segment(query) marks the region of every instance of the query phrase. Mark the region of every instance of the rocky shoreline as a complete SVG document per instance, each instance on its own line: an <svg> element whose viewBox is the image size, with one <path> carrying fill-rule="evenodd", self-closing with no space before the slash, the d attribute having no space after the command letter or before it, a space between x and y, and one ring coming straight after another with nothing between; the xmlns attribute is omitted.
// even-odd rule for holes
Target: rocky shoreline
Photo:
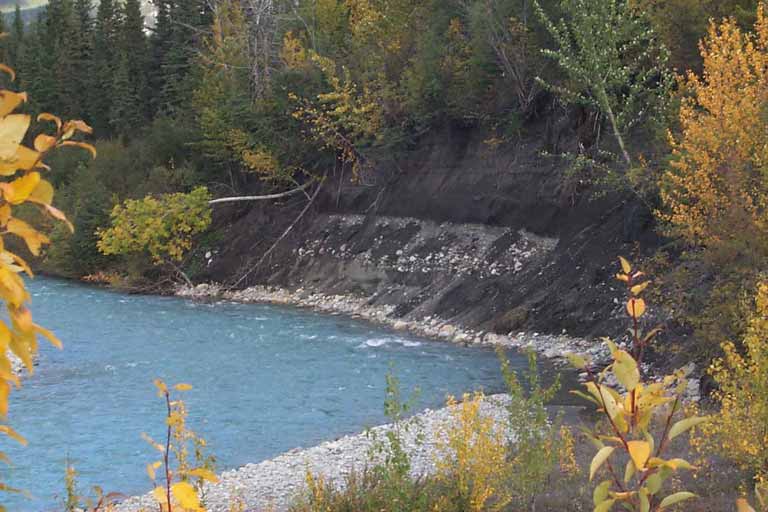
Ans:
<svg viewBox="0 0 768 512"><path fill-rule="evenodd" d="M524 351L531 350L552 363L557 367L571 367L567 359L567 354L577 354L587 358L598 368L610 363L610 353L606 344L564 334L558 335L522 331L503 334L480 331L453 324L437 316L427 316L418 320L399 318L395 315L397 307L393 305L371 305L372 300L346 295L336 295L313 292L301 288L294 291L277 287L255 286L242 290L230 291L218 284L200 284L193 287L181 287L176 290L177 296L194 300L223 300L241 303L267 303L306 308L328 314L337 314L365 320L375 324L429 338L470 346L500 347ZM690 361L683 369L688 380L688 385L684 398L688 402L698 402L701 397L700 381L696 376L696 365ZM646 373L660 379L654 368L647 363L642 367ZM608 384L615 385L615 377L609 375ZM584 379L587 373L580 373L579 378Z"/></svg>
<svg viewBox="0 0 768 512"><path fill-rule="evenodd" d="M267 303L308 308L324 313L345 315L361 319L400 331L406 331L419 336L466 345L502 347L523 350L532 350L557 364L566 364L565 354L574 353L588 356L595 361L607 360L608 352L603 343L596 344L586 339L569 336L565 334L555 335L521 331L504 334L480 331L454 324L437 316L428 316L415 320L395 317L396 305L372 305L371 300L347 295L336 295L319 293L300 288L294 291L277 287L255 286L240 290L230 291L218 284L210 283L187 287L181 287L176 290L176 296L197 300L225 300L243 303Z"/></svg>
<svg viewBox="0 0 768 512"><path fill-rule="evenodd" d="M354 471L361 471L371 462L371 451L377 442L386 442L385 434L394 427L391 423L373 428L366 432L347 436L306 449L295 449L273 459L256 464L249 464L238 469L220 473L218 483L207 485L205 489L205 499L208 512L227 512L234 510L258 512L267 511L281 512L287 510L305 489L307 472L322 476L325 481L337 485L343 485L347 476ZM407 429L402 430L405 449L411 458L413 476L422 476L434 473L436 458L440 453L437 441L447 425L451 425L452 417L450 406L435 410L426 410L406 420ZM481 405L480 414L492 418L497 425L503 425L508 413L506 407L509 402L508 395L494 395L485 398ZM115 512L138 512L142 510L154 510L156 503L150 494L131 498L118 505ZM242 508L230 508L234 504L239 504Z"/></svg>

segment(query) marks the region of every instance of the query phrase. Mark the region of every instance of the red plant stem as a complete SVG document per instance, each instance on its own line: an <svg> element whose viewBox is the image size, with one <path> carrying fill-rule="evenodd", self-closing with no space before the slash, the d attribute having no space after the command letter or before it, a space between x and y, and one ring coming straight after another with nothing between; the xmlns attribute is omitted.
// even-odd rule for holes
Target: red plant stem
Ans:
<svg viewBox="0 0 768 512"><path fill-rule="evenodd" d="M171 408L170 397L168 391L165 391L165 395L167 408L167 417L168 421L166 443L164 455L164 464L166 480L166 496L168 509L167 512L172 512L171 497L171 477L169 465L169 457L171 434L171 425L170 421L171 415ZM160 511L162 512L162 506Z"/></svg>

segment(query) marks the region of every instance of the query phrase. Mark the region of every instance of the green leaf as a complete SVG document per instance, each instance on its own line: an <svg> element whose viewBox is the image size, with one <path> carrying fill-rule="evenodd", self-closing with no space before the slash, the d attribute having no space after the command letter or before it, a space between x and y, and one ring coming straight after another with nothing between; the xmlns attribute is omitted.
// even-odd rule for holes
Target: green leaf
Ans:
<svg viewBox="0 0 768 512"><path fill-rule="evenodd" d="M650 502L647 493L644 489L641 489L640 494L639 492L640 504L640 512L649 512L650 510Z"/></svg>
<svg viewBox="0 0 768 512"><path fill-rule="evenodd" d="M627 484L635 473L635 467L632 461L633 460L628 460L627 464L625 468L624 479L625 484Z"/></svg>
<svg viewBox="0 0 768 512"><path fill-rule="evenodd" d="M659 510L666 508L683 501L696 497L696 495L690 492L686 491L681 491L668 496L662 500L659 506Z"/></svg>
<svg viewBox="0 0 768 512"><path fill-rule="evenodd" d="M593 496L593 502L595 506L597 506L608 498L608 495L611 484L611 480L604 480L594 489Z"/></svg>
<svg viewBox="0 0 768 512"><path fill-rule="evenodd" d="M615 447L609 446L605 446L599 450L593 459L590 465L590 475L589 479L592 480L597 470L601 467L614 451Z"/></svg>
<svg viewBox="0 0 768 512"><path fill-rule="evenodd" d="M612 507L616 500L614 499L609 499L604 501L598 505L594 508L594 512L608 512Z"/></svg>
<svg viewBox="0 0 768 512"><path fill-rule="evenodd" d="M574 353L567 353L566 357L572 365L577 369L581 370L585 369L587 365L587 361L582 355Z"/></svg>
<svg viewBox="0 0 768 512"><path fill-rule="evenodd" d="M646 480L645 488L647 489L650 495L654 495L658 493L661 488L663 481L662 476L657 472L649 476Z"/></svg>
<svg viewBox="0 0 768 512"><path fill-rule="evenodd" d="M670 440L685 432L693 427L709 420L709 417L691 417L679 421L673 425L669 432L668 437Z"/></svg>
<svg viewBox="0 0 768 512"><path fill-rule="evenodd" d="M601 405L595 398L580 391L576 390L571 390L570 393L581 398L591 402L599 406L601 406Z"/></svg>
<svg viewBox="0 0 768 512"><path fill-rule="evenodd" d="M618 350L613 355L615 361L613 367L613 371L618 381L626 390L631 391L637 387L640 379L640 375L637 363L633 357L630 354L623 350Z"/></svg>

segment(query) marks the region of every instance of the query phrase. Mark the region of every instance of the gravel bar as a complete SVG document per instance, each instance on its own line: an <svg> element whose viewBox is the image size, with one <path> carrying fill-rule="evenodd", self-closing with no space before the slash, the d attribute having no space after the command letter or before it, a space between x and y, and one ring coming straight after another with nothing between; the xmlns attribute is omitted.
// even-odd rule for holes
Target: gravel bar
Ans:
<svg viewBox="0 0 768 512"><path fill-rule="evenodd" d="M211 512L229 512L231 503L240 502L248 512L274 511L278 512L287 510L297 497L306 488L305 479L308 470L321 476L327 481L342 486L349 472L363 470L369 461L369 455L375 439L385 440L385 433L392 428L391 423L373 428L363 433L347 436L306 449L295 449L270 460L255 464L248 464L238 469L221 473L218 483L208 485L205 490L207 510ZM403 436L405 447L411 458L413 476L429 475L435 471L434 461L438 452L436 440L439 434L452 419L450 407L435 410L428 409L406 420L408 427ZM481 406L481 415L492 417L500 427L505 425L506 407L510 397L502 394L486 397ZM157 503L148 495L130 498L116 508L116 512L156 511Z"/></svg>

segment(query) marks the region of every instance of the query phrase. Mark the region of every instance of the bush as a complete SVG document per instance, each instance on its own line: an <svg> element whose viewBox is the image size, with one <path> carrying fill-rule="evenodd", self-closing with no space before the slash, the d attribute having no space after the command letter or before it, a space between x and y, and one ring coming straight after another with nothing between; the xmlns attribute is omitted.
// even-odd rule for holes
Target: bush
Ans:
<svg viewBox="0 0 768 512"><path fill-rule="evenodd" d="M622 271L616 277L627 286L629 297L626 303L626 310L630 318L631 344L626 351L607 339L613 362L599 373L583 357L574 355L570 357L574 365L587 374L586 393L574 392L596 405L605 421L605 426L597 425L586 432L597 450L589 469L591 481L603 467L607 469L607 478L597 485L594 492L595 512L606 512L616 505L622 505L625 509L638 512L663 509L694 497L694 493L679 491L662 498L663 484L680 469L692 469L691 463L679 458L663 459L672 440L707 419L693 416L673 422L682 406L682 396L687 387L687 380L684 373L679 371L657 382L644 380L641 371L644 353L661 329L657 328L644 332L640 323L647 307L641 295L649 285L642 272L634 271L629 263L621 258ZM654 437L654 419L662 419L660 435ZM617 472L617 464L626 465L622 479ZM607 378L610 374L618 384L610 385Z"/></svg>
<svg viewBox="0 0 768 512"><path fill-rule="evenodd" d="M719 387L714 393L714 398L719 402L720 410L711 421L699 427L693 440L700 452L705 455L716 453L732 461L741 468L747 471L759 482L764 482L768 477L768 283L762 283L757 288L755 306L748 323L747 333L743 341L743 349L739 350L733 342L722 343L723 357L716 359L710 366L709 372Z"/></svg>
<svg viewBox="0 0 768 512"><path fill-rule="evenodd" d="M665 232L690 248L682 265L691 264L698 268L681 280L682 300L682 317L694 327L696 337L704 341L708 355L725 339L743 338L746 319L741 303L768 259L768 224L764 221L768 207L768 182L764 177L765 162L768 157L768 76L765 72L768 61L768 21L762 2L757 10L757 21L751 34L741 29L735 19L727 19L719 24L711 23L708 36L701 46L704 70L701 77L689 72L684 82L688 95L682 101L679 115L680 135L670 137L673 149L672 160L660 183L663 207L656 213L665 225Z"/></svg>
<svg viewBox="0 0 768 512"><path fill-rule="evenodd" d="M512 476L508 448L508 431L505 424L497 425L492 417L483 416L480 412L480 407L484 398L483 394L478 392L473 395L464 394L462 403L458 404L453 396L448 398L447 405L452 408L450 421L438 435L438 449L443 455L436 461L437 473L434 479L446 492L440 496L437 505L439 510L459 510L468 512L497 511L503 510L511 503L513 498L507 485Z"/></svg>

